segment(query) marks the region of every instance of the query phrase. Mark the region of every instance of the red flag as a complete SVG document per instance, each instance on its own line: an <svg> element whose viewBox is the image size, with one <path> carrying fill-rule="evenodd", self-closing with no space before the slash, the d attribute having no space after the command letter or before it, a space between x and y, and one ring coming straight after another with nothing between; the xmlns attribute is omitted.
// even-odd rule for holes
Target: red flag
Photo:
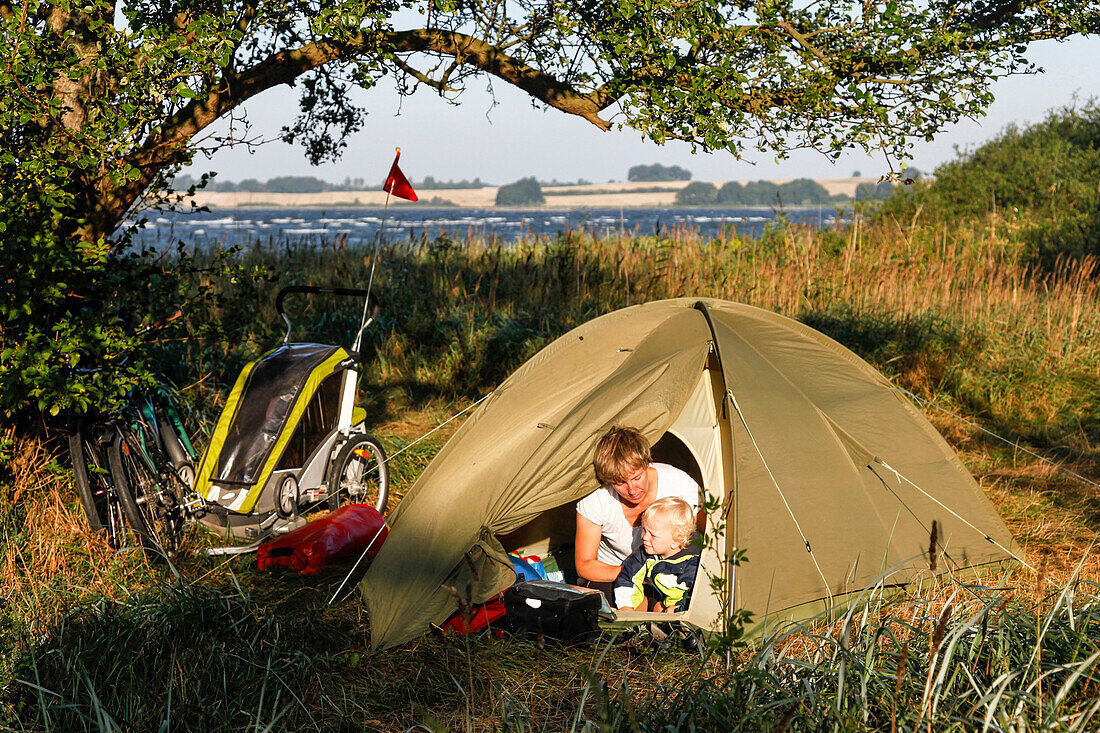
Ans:
<svg viewBox="0 0 1100 733"><path fill-rule="evenodd" d="M418 197L411 185L400 169L398 163L400 156L400 148L397 148L395 158L382 190L392 193L394 196L411 201L417 201Z"/></svg>

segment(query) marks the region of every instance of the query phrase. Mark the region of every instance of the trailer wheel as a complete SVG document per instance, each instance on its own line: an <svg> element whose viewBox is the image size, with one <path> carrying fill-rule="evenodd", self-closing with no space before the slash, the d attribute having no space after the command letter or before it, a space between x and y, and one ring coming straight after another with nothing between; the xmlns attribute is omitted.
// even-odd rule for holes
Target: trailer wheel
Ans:
<svg viewBox="0 0 1100 733"><path fill-rule="evenodd" d="M284 519L290 519L298 516L300 503L300 494L298 481L294 475L288 474L282 478L278 486L276 506L277 515Z"/></svg>
<svg viewBox="0 0 1100 733"><path fill-rule="evenodd" d="M369 434L359 434L352 437L342 445L333 464L329 479L328 498L330 509L335 510L344 502L372 504L380 514L385 512L388 495L389 478L385 452L379 441Z"/></svg>

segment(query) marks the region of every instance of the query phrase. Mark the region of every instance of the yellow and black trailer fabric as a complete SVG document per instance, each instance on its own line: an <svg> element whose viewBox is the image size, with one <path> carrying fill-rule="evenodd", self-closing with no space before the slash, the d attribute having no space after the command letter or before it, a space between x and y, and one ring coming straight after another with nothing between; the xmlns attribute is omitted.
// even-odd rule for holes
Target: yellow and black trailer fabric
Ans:
<svg viewBox="0 0 1100 733"><path fill-rule="evenodd" d="M342 347L307 343L294 343L280 346L245 366L230 393L196 477L196 490L209 501L214 501L235 512L247 514L252 511L310 401L322 382L351 363L351 356Z"/></svg>

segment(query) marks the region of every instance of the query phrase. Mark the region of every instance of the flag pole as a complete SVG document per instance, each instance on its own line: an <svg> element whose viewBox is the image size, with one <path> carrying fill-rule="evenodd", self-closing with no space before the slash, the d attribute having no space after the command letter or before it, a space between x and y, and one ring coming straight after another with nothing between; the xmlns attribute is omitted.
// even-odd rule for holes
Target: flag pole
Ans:
<svg viewBox="0 0 1100 733"><path fill-rule="evenodd" d="M372 257L371 268L368 281L367 295L367 301L369 305L369 298L372 287L376 264L381 245L384 241L384 227L388 209L388 205L391 195L390 191L386 191L383 214L380 225L379 237L376 241L374 255Z"/></svg>
<svg viewBox="0 0 1100 733"><path fill-rule="evenodd" d="M385 223L388 211L388 204L391 196L392 186L383 185L386 190L386 197L384 203L383 213L380 224L379 236L376 242L374 255L372 258L371 270L369 275L367 292L368 292L367 302L369 306L369 298L372 287L376 264L380 247L384 242L384 231ZM400 153L400 149L398 146L395 151L399 158ZM388 177L386 183L390 183Z"/></svg>

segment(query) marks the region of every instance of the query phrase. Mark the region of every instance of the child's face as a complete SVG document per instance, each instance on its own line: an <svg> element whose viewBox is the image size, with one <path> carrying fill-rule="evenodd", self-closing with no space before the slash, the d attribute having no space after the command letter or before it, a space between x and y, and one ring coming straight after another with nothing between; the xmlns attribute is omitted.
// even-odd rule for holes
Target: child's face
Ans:
<svg viewBox="0 0 1100 733"><path fill-rule="evenodd" d="M671 523L667 518L658 516L647 520L643 523L642 540L646 553L663 557L667 557L682 549L683 544L676 540Z"/></svg>

